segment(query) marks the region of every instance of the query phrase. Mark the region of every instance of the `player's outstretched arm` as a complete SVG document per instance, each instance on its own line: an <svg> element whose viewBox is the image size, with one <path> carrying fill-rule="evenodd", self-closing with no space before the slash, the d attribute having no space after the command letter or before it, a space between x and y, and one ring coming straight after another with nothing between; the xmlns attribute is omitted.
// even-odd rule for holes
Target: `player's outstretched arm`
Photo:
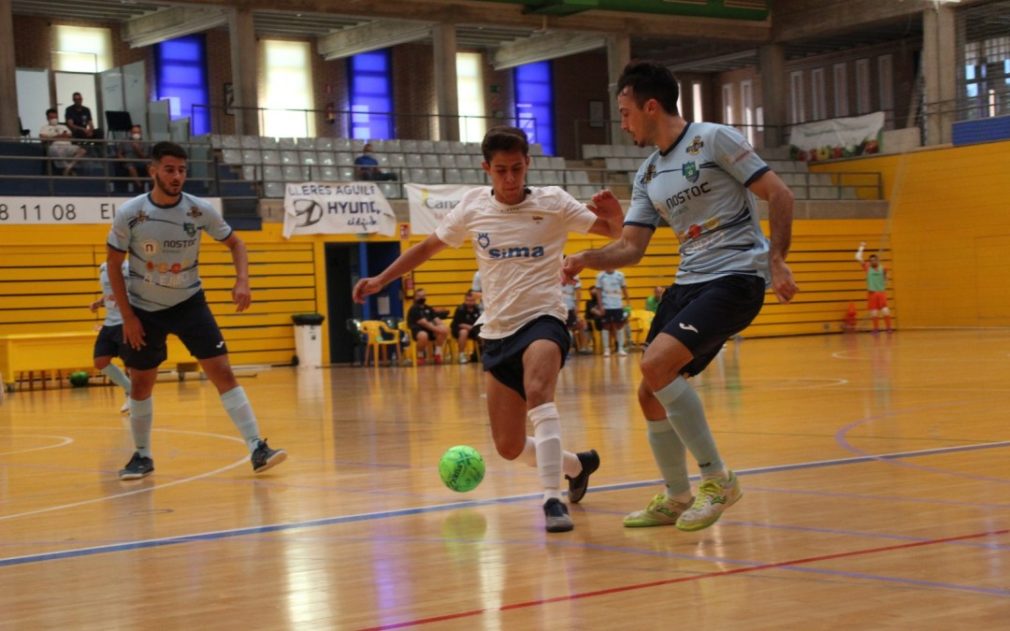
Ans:
<svg viewBox="0 0 1010 631"><path fill-rule="evenodd" d="M751 191L769 204L769 222L771 230L770 267L773 290L781 303L788 303L799 290L786 260L791 244L791 233L794 209L794 197L792 192L776 173L768 171L748 186Z"/></svg>
<svg viewBox="0 0 1010 631"><path fill-rule="evenodd" d="M411 271L445 248L447 244L440 240L436 235L432 234L422 242L413 246L401 254L397 259L378 275L360 279L353 289L352 297L356 303L363 303L366 297L376 293L393 280Z"/></svg>
<svg viewBox="0 0 1010 631"><path fill-rule="evenodd" d="M605 189L595 194L587 206L598 218L590 229L590 233L608 237L612 239L617 239L621 236L624 217L620 203L610 190Z"/></svg>
<svg viewBox="0 0 1010 631"><path fill-rule="evenodd" d="M591 250L586 250L567 257L564 262L562 272L562 281L567 284L574 284L576 277L585 268L600 270L611 268L620 268L636 264L641 259L652 236L653 232L652 228L636 225L624 225L620 238L602 248Z"/></svg>
<svg viewBox="0 0 1010 631"><path fill-rule="evenodd" d="M249 270L247 249L244 243L233 231L222 243L228 247L231 253L233 262L236 272L236 280L232 290L233 302L236 306L236 311L241 312L247 310L251 303L251 292L249 278Z"/></svg>
<svg viewBox="0 0 1010 631"><path fill-rule="evenodd" d="M124 342L137 350L146 345L144 341L144 334L143 327L133 311L128 299L125 281L122 270L122 266L126 253L107 245L107 272L115 300L123 319L122 329Z"/></svg>
<svg viewBox="0 0 1010 631"><path fill-rule="evenodd" d="M861 242L855 254L855 260L861 264L864 262L863 255L866 246L866 242Z"/></svg>

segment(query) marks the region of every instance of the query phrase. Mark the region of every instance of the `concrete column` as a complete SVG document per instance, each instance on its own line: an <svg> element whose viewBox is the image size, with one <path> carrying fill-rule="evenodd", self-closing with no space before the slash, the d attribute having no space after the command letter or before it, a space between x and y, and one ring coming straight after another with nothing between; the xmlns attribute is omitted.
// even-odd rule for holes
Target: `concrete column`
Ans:
<svg viewBox="0 0 1010 631"><path fill-rule="evenodd" d="M610 113L610 120L619 121L616 103L616 86L622 72L631 59L630 48L630 36L626 34L607 35L608 92L610 105L607 109ZM612 122L610 126L610 136L609 143L614 144L632 144L631 138L621 130L620 122Z"/></svg>
<svg viewBox="0 0 1010 631"><path fill-rule="evenodd" d="M229 9L228 19L230 39L232 76L236 122L235 129L237 134L248 135L260 135L257 84L257 63L259 59L252 10L243 9Z"/></svg>
<svg viewBox="0 0 1010 631"><path fill-rule="evenodd" d="M950 143L952 138L952 125L955 118L956 98L956 35L954 11L951 5L942 4L923 9L923 42L922 65L925 99L924 107L927 145Z"/></svg>
<svg viewBox="0 0 1010 631"><path fill-rule="evenodd" d="M436 24L432 29L432 36L434 47L434 72L437 107L439 118L439 140L459 141L460 132L456 62L457 49L455 27L451 24Z"/></svg>
<svg viewBox="0 0 1010 631"><path fill-rule="evenodd" d="M16 86L15 55L13 22L12 13L12 0L0 0L0 95L4 95L0 100L0 137L19 137L18 114ZM38 121L21 121L28 128Z"/></svg>
<svg viewBox="0 0 1010 631"><path fill-rule="evenodd" d="M774 148L786 144L788 137L786 107L786 98L788 87L785 65L785 48L779 44L772 44L759 47L759 71L761 78L763 117L764 121L764 148Z"/></svg>

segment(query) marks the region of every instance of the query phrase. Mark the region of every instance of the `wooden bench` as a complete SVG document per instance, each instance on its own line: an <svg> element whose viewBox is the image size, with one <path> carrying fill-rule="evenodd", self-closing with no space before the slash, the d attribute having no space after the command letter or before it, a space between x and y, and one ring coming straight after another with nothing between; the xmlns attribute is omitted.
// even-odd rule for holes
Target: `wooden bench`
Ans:
<svg viewBox="0 0 1010 631"><path fill-rule="evenodd" d="M46 388L50 380L62 383L65 376L76 370L93 371L93 351L97 331L46 333L27 333L0 335L0 376L4 382L3 387L12 390L17 383L26 384L28 389L34 389L37 380L42 388ZM199 371L199 365L177 338L171 336L168 341L168 356L178 358L175 366L181 381L186 372Z"/></svg>

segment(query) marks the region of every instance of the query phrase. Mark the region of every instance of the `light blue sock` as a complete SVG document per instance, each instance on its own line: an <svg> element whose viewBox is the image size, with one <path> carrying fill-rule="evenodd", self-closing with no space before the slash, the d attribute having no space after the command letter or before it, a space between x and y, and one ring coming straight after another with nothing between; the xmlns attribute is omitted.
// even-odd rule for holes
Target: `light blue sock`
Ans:
<svg viewBox="0 0 1010 631"><path fill-rule="evenodd" d="M131 383L129 378L119 367L111 363L99 371L104 375L108 377L111 381L124 389L127 395L129 395L131 387Z"/></svg>
<svg viewBox="0 0 1010 631"><path fill-rule="evenodd" d="M151 457L151 430L153 422L153 396L143 400L130 399L130 420L131 432L134 442L136 451L143 457Z"/></svg>
<svg viewBox="0 0 1010 631"><path fill-rule="evenodd" d="M666 410L670 421L681 440L697 461L703 476L725 476L725 470L706 419L701 400L685 378L681 376L654 394Z"/></svg>
<svg viewBox="0 0 1010 631"><path fill-rule="evenodd" d="M655 459L666 485L668 497L679 498L690 495L691 489L686 463L686 451L684 446L672 425L666 418L658 421L647 421L648 435L648 440Z"/></svg>
<svg viewBox="0 0 1010 631"><path fill-rule="evenodd" d="M255 450L260 439L257 420L254 414L250 403L244 390L240 385L221 395L222 404L245 441L251 453Z"/></svg>

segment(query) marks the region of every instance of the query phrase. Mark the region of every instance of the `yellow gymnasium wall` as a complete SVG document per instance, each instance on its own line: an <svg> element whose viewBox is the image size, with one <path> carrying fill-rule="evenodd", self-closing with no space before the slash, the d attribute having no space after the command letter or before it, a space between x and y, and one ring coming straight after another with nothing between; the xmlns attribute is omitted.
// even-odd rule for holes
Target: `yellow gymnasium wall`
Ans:
<svg viewBox="0 0 1010 631"><path fill-rule="evenodd" d="M812 171L876 170L883 174L892 214L886 229L869 242L872 248L878 243L888 244L893 256L893 283L903 326L1010 326L1010 267L1006 259L1010 248L1010 141L924 150L900 155L869 158L812 167Z"/></svg>
<svg viewBox="0 0 1010 631"><path fill-rule="evenodd" d="M233 364L289 364L295 354L291 314L305 312L327 313L324 246L328 242L358 242L358 236L317 235L282 239L280 224L265 224L263 231L245 231L238 233L248 246L253 305L246 313L235 313L230 291L235 278L229 250L206 236L201 248L200 269L208 301L227 339ZM105 312L91 313L87 306L101 295L97 268L104 259L108 225L80 225L76 226L7 226L0 229L0 334L39 334L95 331L101 324ZM81 349L67 349L65 356L53 356L52 368L85 367L90 365L90 354L80 358ZM169 363L191 360L180 345L170 345ZM323 343L324 362L329 360L329 343ZM375 241L389 239L370 237Z"/></svg>

